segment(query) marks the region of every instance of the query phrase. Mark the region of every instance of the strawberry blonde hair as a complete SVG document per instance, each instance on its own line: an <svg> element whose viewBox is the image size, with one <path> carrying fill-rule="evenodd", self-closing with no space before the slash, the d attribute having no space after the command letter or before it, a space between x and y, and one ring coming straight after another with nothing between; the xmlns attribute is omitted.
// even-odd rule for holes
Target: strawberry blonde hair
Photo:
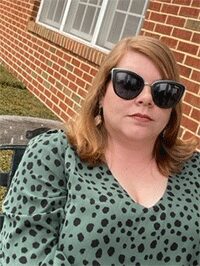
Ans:
<svg viewBox="0 0 200 266"><path fill-rule="evenodd" d="M127 51L135 51L141 53L149 58L158 68L163 79L167 79L179 81L179 77L177 64L171 51L167 46L157 39L151 37L141 36L131 37L122 39L109 53L101 66L88 92L79 115L73 120L69 121L67 128L67 136L69 141L75 148L77 153L82 160L87 162L91 165L96 165L105 161L105 148L107 144L107 134L106 129L103 123L96 127L95 119L99 110L99 103L102 98L105 95L107 84L110 80L110 72L112 68L116 67L118 63ZM162 174L167 175L179 172L184 161L188 159L192 154L197 146L197 141L193 140L187 141L183 141L178 137L180 128L180 124L182 115L181 102L179 102L172 110L169 121L163 132L158 136L154 146L153 155L156 160L159 169Z"/></svg>

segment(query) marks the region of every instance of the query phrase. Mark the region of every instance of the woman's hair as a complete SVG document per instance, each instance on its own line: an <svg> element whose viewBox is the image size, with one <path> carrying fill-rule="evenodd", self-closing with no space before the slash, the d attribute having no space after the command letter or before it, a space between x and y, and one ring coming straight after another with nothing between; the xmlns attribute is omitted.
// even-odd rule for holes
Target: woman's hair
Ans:
<svg viewBox="0 0 200 266"><path fill-rule="evenodd" d="M130 37L122 39L109 53L101 66L86 97L79 115L73 120L69 121L67 128L67 133L69 141L75 148L77 153L82 160L86 161L91 165L95 165L105 161L105 148L107 144L107 133L103 122L97 126L94 118L98 115L99 109L99 103L104 96L106 91L107 84L110 80L110 70L116 66L127 51L135 51L141 53L146 56L156 65L160 72L163 79L169 79L179 81L179 76L176 62L169 48L157 39L151 37L141 36L136 37ZM172 110L169 121L163 132L158 137L155 144L153 154L156 160L159 169L162 174L167 175L178 172L181 168L183 162L191 156L197 144L195 141L184 142L178 138L182 113L181 107L181 103L178 103Z"/></svg>

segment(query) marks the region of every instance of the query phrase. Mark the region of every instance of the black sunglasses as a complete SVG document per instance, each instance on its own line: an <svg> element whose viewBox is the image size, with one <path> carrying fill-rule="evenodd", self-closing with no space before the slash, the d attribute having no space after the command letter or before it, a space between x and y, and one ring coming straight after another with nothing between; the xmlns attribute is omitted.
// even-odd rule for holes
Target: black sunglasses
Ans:
<svg viewBox="0 0 200 266"><path fill-rule="evenodd" d="M123 69L117 68L113 68L111 71L111 78L113 85L114 90L116 94L121 98L127 100L131 100L138 96L142 91L145 85L151 86L151 92L153 101L158 107L163 108L171 108L175 106L180 100L183 95L185 88L182 84L172 80L158 80L151 84L147 84L142 77L131 71Z"/></svg>

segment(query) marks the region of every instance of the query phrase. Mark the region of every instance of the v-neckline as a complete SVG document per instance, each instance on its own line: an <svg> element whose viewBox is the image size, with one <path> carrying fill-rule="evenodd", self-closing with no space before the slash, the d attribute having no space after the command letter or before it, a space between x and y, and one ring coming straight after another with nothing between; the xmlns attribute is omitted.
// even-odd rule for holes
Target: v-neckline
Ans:
<svg viewBox="0 0 200 266"><path fill-rule="evenodd" d="M171 182L172 176L170 175L167 177L165 178L168 178L166 186L163 194L162 195L152 206L148 207L137 202L127 191L120 183L112 172L109 168L107 164L104 164L104 166L106 169L107 172L108 170L111 176L112 176L113 180L118 186L126 195L129 200L136 206L141 209L146 209L150 210L157 206L158 205L163 202L163 201L167 195L167 193L169 189L169 183Z"/></svg>

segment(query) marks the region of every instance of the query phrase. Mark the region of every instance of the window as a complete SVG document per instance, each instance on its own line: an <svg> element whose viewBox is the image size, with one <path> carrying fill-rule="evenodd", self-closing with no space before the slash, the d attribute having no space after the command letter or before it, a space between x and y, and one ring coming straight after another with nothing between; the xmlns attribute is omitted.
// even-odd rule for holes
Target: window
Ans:
<svg viewBox="0 0 200 266"><path fill-rule="evenodd" d="M107 49L111 49L115 43L119 41L121 38L132 35L137 35L141 28L148 2L148 0L42 0L41 3L38 15L37 22L44 24L49 27L59 31L61 33L70 35L83 40L88 43L94 46L98 46Z"/></svg>

